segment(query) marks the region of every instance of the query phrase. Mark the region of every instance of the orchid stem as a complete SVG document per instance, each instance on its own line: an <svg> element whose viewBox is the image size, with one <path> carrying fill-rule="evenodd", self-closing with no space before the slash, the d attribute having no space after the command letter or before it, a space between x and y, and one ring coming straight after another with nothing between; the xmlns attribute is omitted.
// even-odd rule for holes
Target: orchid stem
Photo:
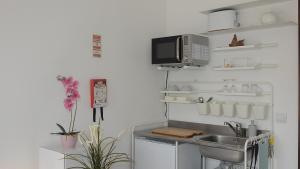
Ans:
<svg viewBox="0 0 300 169"><path fill-rule="evenodd" d="M72 110L70 110L71 114L71 117L69 127L69 135L71 132L71 128L73 116L72 114Z"/></svg>
<svg viewBox="0 0 300 169"><path fill-rule="evenodd" d="M74 130L74 126L76 117L77 109L77 101L76 99L75 106L75 110L74 114L72 128L72 132Z"/></svg>

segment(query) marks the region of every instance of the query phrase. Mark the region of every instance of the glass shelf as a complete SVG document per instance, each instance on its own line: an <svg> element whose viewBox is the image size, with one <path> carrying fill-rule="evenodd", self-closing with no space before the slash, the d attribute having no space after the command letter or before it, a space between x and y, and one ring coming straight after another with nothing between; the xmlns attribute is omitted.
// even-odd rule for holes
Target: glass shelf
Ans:
<svg viewBox="0 0 300 169"><path fill-rule="evenodd" d="M212 50L215 52L228 51L236 51L250 49L258 49L262 48L271 47L277 46L277 43L262 43L258 44L248 45L243 46L231 47L218 47Z"/></svg>
<svg viewBox="0 0 300 169"><path fill-rule="evenodd" d="M214 67L213 69L216 71L231 71L246 70L254 70L264 68L275 68L279 66L276 64L259 64L254 66L249 66L233 67L227 67L229 68L223 67Z"/></svg>
<svg viewBox="0 0 300 169"><path fill-rule="evenodd" d="M192 101L182 101L172 100L174 101L168 100L160 100L161 102L168 103L173 103L186 104L196 104L196 102Z"/></svg>
<svg viewBox="0 0 300 169"><path fill-rule="evenodd" d="M288 22L279 22L272 24L265 24L255 25L247 26L243 27L243 26L235 28L223 30L217 31L213 31L209 32L201 33L201 35L207 35L205 36L214 35L230 33L242 32L254 30L266 29L271 28L275 28L287 26L297 26L298 24L294 22L290 21L286 21Z"/></svg>

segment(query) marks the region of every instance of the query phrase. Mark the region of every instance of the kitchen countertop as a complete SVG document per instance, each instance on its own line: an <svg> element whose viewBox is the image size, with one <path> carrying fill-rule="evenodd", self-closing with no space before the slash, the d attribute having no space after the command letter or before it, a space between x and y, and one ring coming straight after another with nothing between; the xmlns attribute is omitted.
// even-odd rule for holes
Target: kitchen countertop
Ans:
<svg viewBox="0 0 300 169"><path fill-rule="evenodd" d="M158 127L157 128L166 127L172 127L188 129L196 129L203 131L205 134L192 137L193 138L184 138L169 136L157 134L152 133L152 130L155 129L155 128L147 129L136 131L133 133L135 137L140 138L145 138L151 140L162 142L173 143L178 142L179 144L183 144L187 143L190 144L206 146L220 148L232 150L237 151L244 151L244 146L238 145L221 144L219 143L209 141L199 140L199 138L204 137L206 137L210 135L220 135L231 136L235 136L233 132L230 128L226 126L222 126L207 124L198 123L194 123L175 121L168 121L168 126L164 126ZM246 130L244 127L243 129L244 133ZM260 134L264 131L259 131ZM243 138L241 139L245 139L247 138Z"/></svg>

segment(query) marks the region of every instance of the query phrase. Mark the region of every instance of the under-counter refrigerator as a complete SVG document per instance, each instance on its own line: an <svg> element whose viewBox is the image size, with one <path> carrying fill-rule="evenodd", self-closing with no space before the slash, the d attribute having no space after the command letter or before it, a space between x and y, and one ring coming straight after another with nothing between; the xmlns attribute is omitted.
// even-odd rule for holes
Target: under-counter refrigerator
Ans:
<svg viewBox="0 0 300 169"><path fill-rule="evenodd" d="M201 169L201 156L197 146L189 144L177 144L176 148L176 142L168 141L156 140L144 138L135 138L134 149L134 169Z"/></svg>

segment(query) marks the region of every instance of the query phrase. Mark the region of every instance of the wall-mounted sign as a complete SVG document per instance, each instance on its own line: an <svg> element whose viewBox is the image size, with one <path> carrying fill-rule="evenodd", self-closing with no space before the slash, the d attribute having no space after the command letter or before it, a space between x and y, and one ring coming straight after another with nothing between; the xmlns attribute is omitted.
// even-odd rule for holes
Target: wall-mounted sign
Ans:
<svg viewBox="0 0 300 169"><path fill-rule="evenodd" d="M103 107L106 106L107 102L107 83L106 79L91 79L90 82L90 87L91 103L91 107L93 110L93 122L96 122L96 117L97 109L99 110L100 108L100 116L102 121L104 120L103 111Z"/></svg>
<svg viewBox="0 0 300 169"><path fill-rule="evenodd" d="M106 79L91 79L90 82L90 86L91 104L91 108L97 108L104 107L106 105L107 101L107 88Z"/></svg>
<svg viewBox="0 0 300 169"><path fill-rule="evenodd" d="M93 34L93 56L95 57L99 57L99 58L101 57L102 45L101 43L102 39L101 35Z"/></svg>

